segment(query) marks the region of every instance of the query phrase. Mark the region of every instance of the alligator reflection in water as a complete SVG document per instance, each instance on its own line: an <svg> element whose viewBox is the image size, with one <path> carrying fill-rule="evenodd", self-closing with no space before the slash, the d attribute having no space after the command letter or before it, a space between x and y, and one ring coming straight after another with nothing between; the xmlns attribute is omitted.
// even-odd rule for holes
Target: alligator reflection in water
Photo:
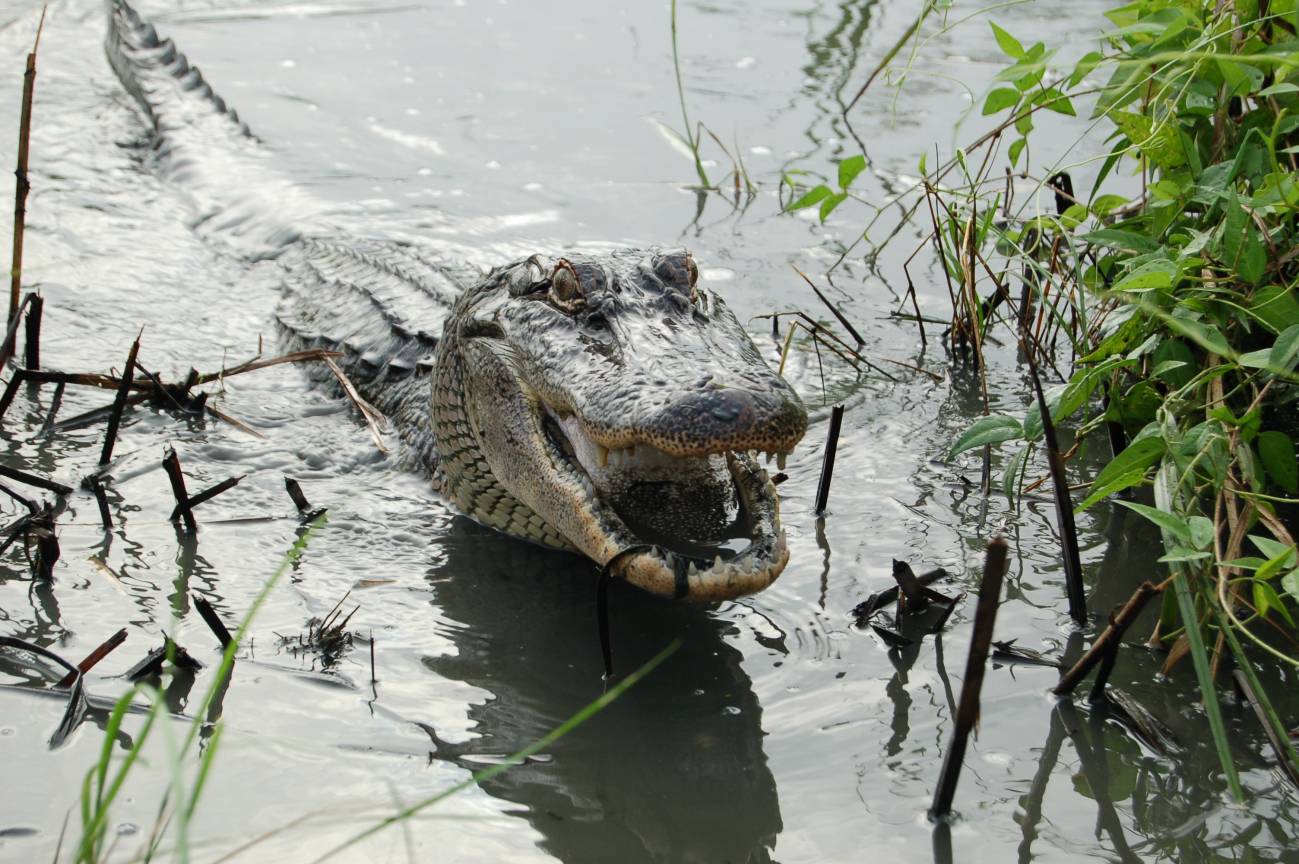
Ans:
<svg viewBox="0 0 1299 864"><path fill-rule="evenodd" d="M659 602L617 584L609 595L615 668L624 673L638 667L676 637L682 646L653 672L599 714L549 748L544 758L506 771L484 785L490 795L526 806L525 818L546 838L544 847L562 861L765 862L782 827L777 794L762 745L761 710L737 651L722 638L728 626L699 608ZM459 625L446 628L459 653L425 661L437 673L487 690L495 697L468 710L479 738L459 746L445 744L430 730L440 758L480 771L486 759L503 757L535 741L600 694L602 667L597 635L594 581L589 562L514 542L460 518L440 542L447 556L430 576L442 612Z"/></svg>

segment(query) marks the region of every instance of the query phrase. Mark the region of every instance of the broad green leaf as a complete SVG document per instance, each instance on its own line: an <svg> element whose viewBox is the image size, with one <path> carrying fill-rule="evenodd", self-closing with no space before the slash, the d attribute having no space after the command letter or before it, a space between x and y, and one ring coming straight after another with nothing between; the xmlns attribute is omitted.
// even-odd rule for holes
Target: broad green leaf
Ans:
<svg viewBox="0 0 1299 864"><path fill-rule="evenodd" d="M1078 60L1067 82L1070 89L1075 88L1103 59L1103 55L1095 51L1088 53Z"/></svg>
<svg viewBox="0 0 1299 864"><path fill-rule="evenodd" d="M1036 441L1043 433L1043 425L1041 411L1038 403L1035 398L1026 410L1023 422L1023 437L1029 441ZM1059 417L1059 407L1067 389L1067 385L1055 385L1045 391L1044 396L1049 411L1054 421Z"/></svg>
<svg viewBox="0 0 1299 864"><path fill-rule="evenodd" d="M1156 126L1149 115L1131 112L1111 111L1108 115L1114 124L1127 136L1129 140L1145 154L1166 174L1184 166L1186 161L1179 137L1170 124L1165 122Z"/></svg>
<svg viewBox="0 0 1299 864"><path fill-rule="evenodd" d="M1246 62L1236 62L1243 56L1238 54L1235 59L1218 58L1216 62L1225 82L1230 90L1229 95L1240 96L1245 96L1260 89L1265 79L1265 72L1261 69Z"/></svg>
<svg viewBox="0 0 1299 864"><path fill-rule="evenodd" d="M1264 97L1280 95L1299 92L1299 85L1291 82L1280 82L1272 85L1261 90L1259 95Z"/></svg>
<svg viewBox="0 0 1299 864"><path fill-rule="evenodd" d="M1290 626L1294 627L1294 621L1291 615L1274 589L1266 582L1256 580L1252 583L1254 603L1260 615L1266 616L1273 609L1277 610Z"/></svg>
<svg viewBox="0 0 1299 864"><path fill-rule="evenodd" d="M1192 319L1174 316L1170 316L1164 319L1168 326L1200 345L1204 349L1220 356L1231 356L1231 350L1225 338L1217 328Z"/></svg>
<svg viewBox="0 0 1299 864"><path fill-rule="evenodd" d="M1282 588L1293 598L1299 602L1299 570L1293 570L1281 578L1281 582Z"/></svg>
<svg viewBox="0 0 1299 864"><path fill-rule="evenodd" d="M1011 143L1008 149L1008 156L1012 167L1016 166L1019 158L1027 142L1027 138L1021 137Z"/></svg>
<svg viewBox="0 0 1299 864"><path fill-rule="evenodd" d="M1112 288L1117 291L1142 292L1170 288L1180 273L1177 263L1162 257L1141 265L1122 277Z"/></svg>
<svg viewBox="0 0 1299 864"><path fill-rule="evenodd" d="M1162 438L1148 437L1133 442L1104 467L1093 482L1088 496L1079 506L1078 511L1085 510L1097 502L1114 493L1141 483L1150 467L1160 460L1166 451L1166 444Z"/></svg>
<svg viewBox="0 0 1299 864"><path fill-rule="evenodd" d="M1214 529L1213 522L1205 516L1194 515L1187 518L1191 533L1192 545L1197 549L1206 549L1212 544L1214 537Z"/></svg>
<svg viewBox="0 0 1299 864"><path fill-rule="evenodd" d="M1002 415L994 415L978 418L957 440L947 455L949 459L967 450L987 444L991 444L1022 437L1023 431L1021 424L1014 418Z"/></svg>
<svg viewBox="0 0 1299 864"><path fill-rule="evenodd" d="M1025 52L1021 43L1010 34L994 22L989 22L995 38L1003 53L1015 60L1019 60L1025 58Z"/></svg>
<svg viewBox="0 0 1299 864"><path fill-rule="evenodd" d="M1105 194L1098 197L1091 202L1090 208L1092 212L1098 215L1104 215L1109 213L1114 210L1127 204L1130 199L1126 196L1114 194Z"/></svg>
<svg viewBox="0 0 1299 864"><path fill-rule="evenodd" d="M1269 558L1277 557L1288 551L1292 551L1294 548L1278 541L1272 538L1252 534L1248 537L1262 553Z"/></svg>
<svg viewBox="0 0 1299 864"><path fill-rule="evenodd" d="M1299 358L1299 323L1285 329L1276 339L1269 353L1268 364L1273 371L1282 372L1289 372Z"/></svg>
<svg viewBox="0 0 1299 864"><path fill-rule="evenodd" d="M1250 368L1264 369L1269 368L1270 364L1271 349L1262 349L1240 355L1237 359L1239 365Z"/></svg>
<svg viewBox="0 0 1299 864"><path fill-rule="evenodd" d="M847 193L843 192L831 195L822 200L819 210L819 219L823 223L842 202L848 198Z"/></svg>
<svg viewBox="0 0 1299 864"><path fill-rule="evenodd" d="M1151 375L1168 383L1171 387L1179 389L1191 381L1196 371L1195 357L1185 343L1175 338L1166 338L1160 343L1153 356L1156 366ZM1179 365L1168 367L1170 363Z"/></svg>
<svg viewBox="0 0 1299 864"><path fill-rule="evenodd" d="M851 184L867 165L866 156L858 154L843 160L839 163L838 172L838 180L841 190L847 191Z"/></svg>
<svg viewBox="0 0 1299 864"><path fill-rule="evenodd" d="M988 93L983 106L982 113L985 116L998 113L1017 104L1020 98L1020 93L1017 89L1004 87L995 89Z"/></svg>
<svg viewBox="0 0 1299 864"><path fill-rule="evenodd" d="M1178 360L1165 360L1157 364L1151 372L1152 377L1161 378L1167 378L1169 373L1173 372L1180 369L1185 369L1189 366L1186 362Z"/></svg>
<svg viewBox="0 0 1299 864"><path fill-rule="evenodd" d="M1175 546L1164 555L1156 560L1160 563L1170 563L1200 560L1206 559L1212 557L1208 552L1202 551L1198 551L1181 546Z"/></svg>
<svg viewBox="0 0 1299 864"><path fill-rule="evenodd" d="M1292 326L1299 325L1299 300L1293 290L1281 285L1265 285L1255 290L1249 302L1250 311L1264 322L1275 332L1279 333Z"/></svg>
<svg viewBox="0 0 1299 864"><path fill-rule="evenodd" d="M1002 483L1002 489L1009 502L1014 503L1019 486L1019 475L1031 447L1026 445L1015 452L1006 465Z"/></svg>
<svg viewBox="0 0 1299 864"><path fill-rule="evenodd" d="M1152 507L1128 501L1117 501L1118 504L1136 512L1155 524L1185 545L1191 545L1191 534L1189 526L1185 520L1171 513Z"/></svg>
<svg viewBox="0 0 1299 864"><path fill-rule="evenodd" d="M1266 271L1267 263L1267 254L1255 226L1251 221L1245 237L1244 244L1237 266L1237 272L1244 281L1252 285L1258 284Z"/></svg>
<svg viewBox="0 0 1299 864"><path fill-rule="evenodd" d="M1293 441L1285 432L1270 430L1259 433L1256 443L1259 455L1269 478L1278 486L1293 494L1299 493L1299 466L1296 462L1296 451Z"/></svg>
<svg viewBox="0 0 1299 864"><path fill-rule="evenodd" d="M1076 116L1076 112L1070 99L1057 88L1050 87L1038 92L1032 99L1033 104L1054 112L1068 116Z"/></svg>
<svg viewBox="0 0 1299 864"><path fill-rule="evenodd" d="M1284 568L1289 566L1293 563L1295 552L1295 547L1285 547L1282 552L1273 556L1257 569L1254 577L1258 580L1267 580L1272 578Z"/></svg>
<svg viewBox="0 0 1299 864"><path fill-rule="evenodd" d="M834 192L826 184L818 184L788 206L786 209L790 211L804 209L815 205L834 194Z"/></svg>
<svg viewBox="0 0 1299 864"><path fill-rule="evenodd" d="M1142 233L1112 228L1105 228L1083 235L1082 239L1087 242L1123 251L1142 254L1156 251L1159 247L1158 243Z"/></svg>

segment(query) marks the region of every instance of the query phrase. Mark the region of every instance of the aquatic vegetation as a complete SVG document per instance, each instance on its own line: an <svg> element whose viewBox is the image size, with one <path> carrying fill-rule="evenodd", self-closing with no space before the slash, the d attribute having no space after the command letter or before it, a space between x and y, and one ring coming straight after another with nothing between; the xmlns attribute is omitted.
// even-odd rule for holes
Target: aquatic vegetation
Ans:
<svg viewBox="0 0 1299 864"><path fill-rule="evenodd" d="M1002 491L1014 501L1025 489L1028 466L1053 422L1075 426L1075 444L1059 455L1067 460L1087 448L1112 448L1113 457L1092 479L1079 511L1113 499L1159 526L1170 576L1157 635L1175 659L1190 653L1229 788L1242 797L1216 696L1225 660L1232 657L1283 761L1299 761L1253 670L1258 661L1299 665L1299 560L1294 537L1299 490L1295 443L1299 436L1299 253L1299 48L1295 2L1216 4L1201 0L1138 0L1110 11L1100 46L1064 70L1053 66L1054 51L1041 42L1028 45L995 22L990 26L1007 63L982 99L981 112L998 124L936 169L922 156L906 219L925 224L951 294L952 317L943 339L955 358L983 377L985 339L1010 336L1023 361L1060 381L1021 417L988 411L952 443L952 455L1003 446ZM1111 143L1091 190L1074 190L1069 164L1036 167L1031 146L1035 125L1087 110ZM848 199L864 156L841 160L837 188L825 182L805 189L790 175L791 210L816 207L823 221ZM929 3L884 62L888 63L932 15L946 28L950 7ZM1035 210L1036 194L1014 202L1015 180L1052 194L1056 212ZM876 254L892 237L872 238L873 220L858 239ZM1154 507L1130 498L1153 484Z"/></svg>

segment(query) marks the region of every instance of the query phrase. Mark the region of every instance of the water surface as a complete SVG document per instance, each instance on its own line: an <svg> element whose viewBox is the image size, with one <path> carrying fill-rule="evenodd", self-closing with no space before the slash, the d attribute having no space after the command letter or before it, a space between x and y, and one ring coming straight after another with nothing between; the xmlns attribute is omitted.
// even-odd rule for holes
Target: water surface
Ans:
<svg viewBox="0 0 1299 864"><path fill-rule="evenodd" d="M1227 804L1188 668L1157 681L1162 657L1140 645L1153 620L1135 626L1113 678L1174 730L1186 751L1172 757L1149 750L1104 711L1051 699L1052 669L994 668L986 679L980 734L967 755L951 852L934 845L925 815L948 738L973 609L963 603L942 635L896 651L853 623L850 609L889 583L892 558L952 571L951 593L976 585L986 539L1004 531L1013 551L997 636L1075 657L1091 635L1068 622L1050 503L1031 499L1017 510L978 492L976 466L942 461L952 439L981 411L977 382L887 313L898 305L902 262L924 238L905 229L869 271L854 254L828 289L866 339L870 356L926 366L942 377L861 375L803 345L786 370L814 415L782 488L792 564L768 592L705 611L614 589L611 609L616 663L630 670L679 636L682 649L605 712L524 765L344 854L349 860L815 862L872 858L901 861L1286 861L1296 826L1292 794L1274 777L1248 707L1226 708L1250 801ZM721 0L681 4L681 55L689 112L741 156L759 191L750 201L692 192L693 167L660 127L680 128L665 4L356 1L263 2L142 2L267 145L274 194L360 234L404 238L453 251L483 268L535 247L686 244L741 318L798 307L828 317L791 264L819 278L865 223L866 208L846 206L826 223L779 214L777 191L783 170L824 171L865 142L873 164L860 189L874 203L908 189L922 151L971 140L983 129L977 116L953 126L999 68L997 47L982 22L932 36L901 93L880 80L844 125L838 112L911 21L915 4ZM206 596L228 621L238 621L301 528L281 485L290 474L331 518L261 612L222 702L222 747L193 828L195 860L211 860L271 831L243 860L307 860L399 806L429 796L534 741L602 692L591 566L503 538L455 515L418 476L379 454L348 408L287 366L228 380L212 403L262 434L146 408L127 416L109 494L117 527L104 534L93 498L78 491L58 516L62 553L53 586L30 582L20 549L7 552L0 575L0 630L78 659L120 626L129 640L87 677L90 692L109 701L128 687L121 675L167 631L208 665L194 680L165 681L173 710L185 714L207 687L218 653L190 598ZM171 378L273 350L274 271L230 254L238 239L196 229L187 189L154 173L144 124L102 59L102 8L90 0L53 2L41 45L25 278L45 295L44 362L74 371L120 367L132 336L145 326L141 362ZM48 861L101 743L102 710L54 752L46 744L64 708L29 666L0 664L0 859ZM1101 506L1079 522L1091 609L1102 615L1158 570L1151 531ZM52 392L21 390L2 428L8 463L73 483L96 462L103 427L38 436ZM1007 8L1000 19L1022 39L1065 45L1062 62L1085 51L1107 3L1046 1ZM115 858L130 859L152 827L167 773L163 738L115 813ZM20 73L38 15L28 2L0 9L1 129L16 129ZM356 647L333 666L280 644L350 591ZM241 485L203 507L196 538L169 524L170 492L157 461L174 445L195 489L240 474ZM848 406L828 516L810 514L830 403ZM1086 122L1059 120L1036 145L1035 165L1087 155ZM989 370L994 407L1021 411L1028 389L1009 352ZM912 268L926 314L944 316L942 274L923 253ZM106 393L68 391L60 416L108 402ZM762 320L751 329L774 364L781 347ZM731 163L709 139L709 172L721 179ZM370 687L369 636L373 635L377 685Z"/></svg>

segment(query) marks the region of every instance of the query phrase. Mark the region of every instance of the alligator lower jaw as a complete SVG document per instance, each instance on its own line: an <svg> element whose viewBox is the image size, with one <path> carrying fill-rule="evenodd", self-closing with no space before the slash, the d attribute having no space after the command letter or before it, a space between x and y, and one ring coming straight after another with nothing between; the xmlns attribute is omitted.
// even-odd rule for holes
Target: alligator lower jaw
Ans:
<svg viewBox="0 0 1299 864"><path fill-rule="evenodd" d="M552 441L570 464L587 477L595 498L594 505L602 511L601 523L621 526L616 536L604 532L599 541L600 549L581 549L602 565L615 558L614 575L656 595L702 603L718 602L763 590L781 574L790 556L780 519L778 494L767 473L748 452L725 451L711 456L724 456L725 470L745 527L742 539L748 542L737 552L719 546L710 551L690 542L689 538L656 538L657 542L638 535L616 512L613 505L600 491L608 486L610 472L635 480L681 479L681 475L699 471L709 460L707 456L676 458L646 445L636 446L637 459L616 460L611 467L593 444L569 418L561 419L546 409L551 422L545 424Z"/></svg>
<svg viewBox="0 0 1299 864"><path fill-rule="evenodd" d="M751 522L747 546L732 558L724 559L719 552L712 560L650 544L645 551L630 555L619 565L618 576L654 594L703 603L717 602L764 590L781 574L789 558L787 542L779 517L779 502L774 485L752 457L742 453L726 453L726 461L743 509Z"/></svg>

